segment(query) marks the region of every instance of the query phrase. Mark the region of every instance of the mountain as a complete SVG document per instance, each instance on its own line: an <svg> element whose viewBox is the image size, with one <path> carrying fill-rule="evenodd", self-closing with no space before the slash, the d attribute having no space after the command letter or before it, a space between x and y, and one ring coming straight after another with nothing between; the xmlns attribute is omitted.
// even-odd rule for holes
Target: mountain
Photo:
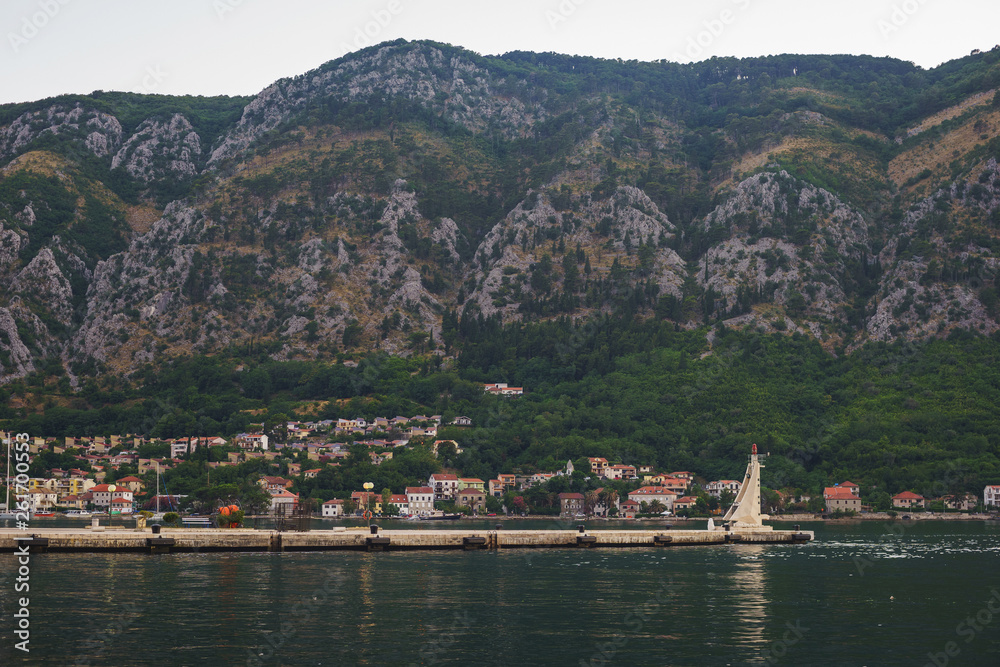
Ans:
<svg viewBox="0 0 1000 667"><path fill-rule="evenodd" d="M750 59L718 58L695 64L629 62L518 52L492 58L438 43L397 41L369 48L275 83L253 98L194 98L97 92L0 107L0 275L8 287L0 297L0 381L63 376L71 387L98 373L129 376L174 357L259 344L276 360L331 359L341 352L455 352L458 316L503 322L590 318L607 314L672 321L681 330L712 324L805 335L842 356L872 341L925 340L963 330L986 335L1000 330L1000 170L1000 47L927 70L888 57L784 55Z"/></svg>

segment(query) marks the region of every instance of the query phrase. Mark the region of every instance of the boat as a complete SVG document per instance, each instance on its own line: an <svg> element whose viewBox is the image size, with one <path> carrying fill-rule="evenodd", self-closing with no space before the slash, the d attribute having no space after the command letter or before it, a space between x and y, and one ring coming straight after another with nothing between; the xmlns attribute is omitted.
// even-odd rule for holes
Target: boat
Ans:
<svg viewBox="0 0 1000 667"><path fill-rule="evenodd" d="M423 520L457 520L464 516L460 513L454 513L452 514L447 514L427 516L421 516L420 519Z"/></svg>
<svg viewBox="0 0 1000 667"><path fill-rule="evenodd" d="M83 518L90 517L91 513L89 511L76 509L77 510L69 510L65 512L64 516L67 518Z"/></svg>
<svg viewBox="0 0 1000 667"><path fill-rule="evenodd" d="M33 515L34 518L54 518L56 514L52 511L36 511Z"/></svg>

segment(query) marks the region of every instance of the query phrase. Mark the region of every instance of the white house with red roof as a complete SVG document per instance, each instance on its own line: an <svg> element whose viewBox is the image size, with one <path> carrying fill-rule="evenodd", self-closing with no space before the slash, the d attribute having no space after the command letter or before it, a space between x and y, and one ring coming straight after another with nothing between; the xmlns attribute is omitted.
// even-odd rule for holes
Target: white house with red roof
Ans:
<svg viewBox="0 0 1000 667"><path fill-rule="evenodd" d="M908 491L904 491L892 497L892 506L899 508L925 507L925 499L918 494Z"/></svg>
<svg viewBox="0 0 1000 667"><path fill-rule="evenodd" d="M444 473L434 473L430 475L428 486L434 489L435 500L454 500L459 490L460 480L456 475Z"/></svg>
<svg viewBox="0 0 1000 667"><path fill-rule="evenodd" d="M107 508L111 507L113 500L118 499L125 500L131 505L134 499L133 492L127 487L115 484L100 484L91 488L92 500L93 504L98 507Z"/></svg>
<svg viewBox="0 0 1000 667"><path fill-rule="evenodd" d="M675 492L666 487L658 486L645 486L628 493L629 499L639 503L644 502L648 504L656 500L663 504L667 510L673 510L674 502L678 496Z"/></svg>
<svg viewBox="0 0 1000 667"><path fill-rule="evenodd" d="M619 464L614 465L610 465L605 468L604 467L603 476L611 480L626 480L637 479L637 469L633 466Z"/></svg>
<svg viewBox="0 0 1000 667"><path fill-rule="evenodd" d="M120 497L116 497L111 501L110 508L110 514L115 515L113 514L125 515L133 513L133 502Z"/></svg>
<svg viewBox="0 0 1000 667"><path fill-rule="evenodd" d="M323 517L338 517L343 516L344 512L343 510L344 500L342 499L332 499L323 503L321 513Z"/></svg>
<svg viewBox="0 0 1000 667"><path fill-rule="evenodd" d="M1000 485L987 485L984 489L984 507L1000 507Z"/></svg>
<svg viewBox="0 0 1000 667"><path fill-rule="evenodd" d="M410 514L408 496L405 494L392 494L388 502L396 507L400 515L406 515Z"/></svg>

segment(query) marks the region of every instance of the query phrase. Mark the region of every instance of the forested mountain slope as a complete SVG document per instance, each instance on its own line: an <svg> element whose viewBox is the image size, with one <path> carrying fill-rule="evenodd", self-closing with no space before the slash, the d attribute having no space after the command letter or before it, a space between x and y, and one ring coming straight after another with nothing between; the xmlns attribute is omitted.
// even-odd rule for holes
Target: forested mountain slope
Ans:
<svg viewBox="0 0 1000 667"><path fill-rule="evenodd" d="M278 81L254 98L178 98L98 92L0 108L0 235L4 241L0 268L9 286L0 303L0 378L9 381L58 362L74 377L101 369L123 374L173 355L216 351L251 339L276 343L275 358L323 358L342 350L408 351L442 344L443 316L471 308L506 321L607 313L627 298L648 315L669 319L684 329L718 320L809 334L831 350L848 350L867 340L923 339L961 328L988 334L997 329L998 154L1000 51L977 54L928 71L889 58L784 56L693 64L620 62L523 52L488 58L441 44L396 42L360 51L295 78Z"/></svg>

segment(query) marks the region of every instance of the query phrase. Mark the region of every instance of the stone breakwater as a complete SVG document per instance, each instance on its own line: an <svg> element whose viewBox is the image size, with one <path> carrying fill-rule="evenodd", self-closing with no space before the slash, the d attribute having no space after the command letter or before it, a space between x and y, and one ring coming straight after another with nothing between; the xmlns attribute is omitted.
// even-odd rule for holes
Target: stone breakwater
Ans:
<svg viewBox="0 0 1000 667"><path fill-rule="evenodd" d="M157 535L150 530L115 529L99 531L69 528L27 530L0 529L0 553L13 552L26 545L32 553L57 552L97 553L102 552L164 553L175 552L269 552L346 550L367 551L511 549L516 548L617 548L776 543L802 544L815 538L813 531L783 530L745 531L668 530L507 530L502 529L402 530L372 530L363 528L286 532L240 529L165 529Z"/></svg>

